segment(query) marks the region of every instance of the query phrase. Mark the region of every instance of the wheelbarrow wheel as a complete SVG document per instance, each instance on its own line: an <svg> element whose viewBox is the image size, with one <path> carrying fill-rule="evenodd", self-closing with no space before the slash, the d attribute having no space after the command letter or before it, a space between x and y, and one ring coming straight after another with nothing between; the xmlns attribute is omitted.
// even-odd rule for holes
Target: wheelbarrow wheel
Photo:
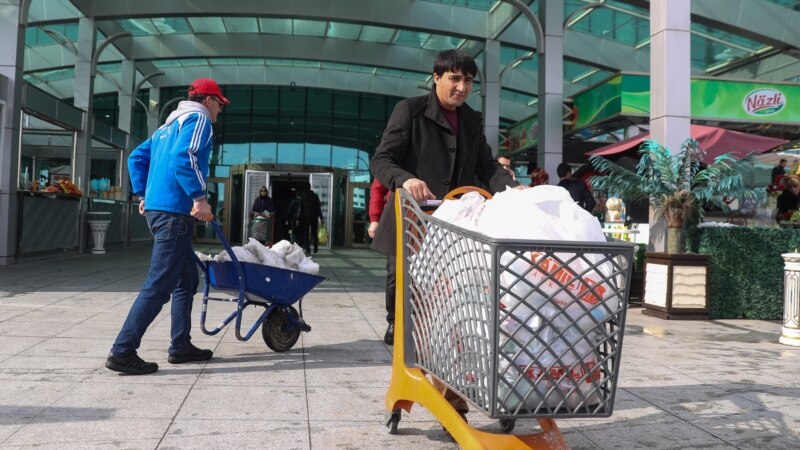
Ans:
<svg viewBox="0 0 800 450"><path fill-rule="evenodd" d="M275 308L269 315L262 325L262 336L267 346L272 350L276 352L283 352L291 349L296 343L299 337L301 330L290 321L289 314L291 314L295 321L299 320L299 315L296 309L290 306Z"/></svg>
<svg viewBox="0 0 800 450"><path fill-rule="evenodd" d="M514 430L516 422L516 419L499 419L499 424L503 432L510 433Z"/></svg>

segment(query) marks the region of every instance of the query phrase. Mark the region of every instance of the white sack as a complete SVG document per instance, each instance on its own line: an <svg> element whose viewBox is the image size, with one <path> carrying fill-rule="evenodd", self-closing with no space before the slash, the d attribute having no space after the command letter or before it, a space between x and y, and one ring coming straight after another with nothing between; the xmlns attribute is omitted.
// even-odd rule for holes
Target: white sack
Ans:
<svg viewBox="0 0 800 450"><path fill-rule="evenodd" d="M287 267L292 269L296 268L299 262L305 258L305 254L302 248L295 244L292 244L293 248L286 254L285 259Z"/></svg>
<svg viewBox="0 0 800 450"><path fill-rule="evenodd" d="M486 199L479 192L470 192L463 195L458 199L454 200L444 200L440 206L435 210L432 216L466 229L474 231L477 229L477 223L483 209Z"/></svg>
<svg viewBox="0 0 800 450"><path fill-rule="evenodd" d="M272 245L271 250L276 253L279 257L283 258L287 255L294 250L295 245L290 242L286 240L282 240Z"/></svg>
<svg viewBox="0 0 800 450"><path fill-rule="evenodd" d="M299 271L313 275L318 275L319 271L319 264L313 262L310 257L306 257L298 263L298 267L297 268Z"/></svg>

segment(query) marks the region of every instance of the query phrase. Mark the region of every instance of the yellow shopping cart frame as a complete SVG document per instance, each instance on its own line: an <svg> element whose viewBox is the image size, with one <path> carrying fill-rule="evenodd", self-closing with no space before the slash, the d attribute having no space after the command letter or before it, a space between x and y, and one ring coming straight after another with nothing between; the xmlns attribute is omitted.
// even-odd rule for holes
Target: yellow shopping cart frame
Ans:
<svg viewBox="0 0 800 450"><path fill-rule="evenodd" d="M405 359L405 324L404 305L406 278L404 267L403 235L404 231L400 190L395 193L395 212L397 239L396 257L397 261L395 315L395 333L391 380L385 399L387 414L386 426L390 434L396 433L402 410L410 413L414 403L418 403L430 411L448 431L463 449L492 449L496 450L529 448L542 449L569 449L554 419L550 418L536 418L542 430L538 433L519 435L484 432L471 427L452 406L419 368L407 366ZM488 193L478 188L462 188L452 192L445 198L451 198L458 194L476 190L489 197Z"/></svg>

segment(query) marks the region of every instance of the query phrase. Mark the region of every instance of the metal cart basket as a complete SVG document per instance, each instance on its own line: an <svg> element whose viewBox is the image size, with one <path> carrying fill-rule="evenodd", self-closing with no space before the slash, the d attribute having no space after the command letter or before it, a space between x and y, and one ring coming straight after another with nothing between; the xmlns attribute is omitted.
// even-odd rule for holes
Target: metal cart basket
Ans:
<svg viewBox="0 0 800 450"><path fill-rule="evenodd" d="M490 238L437 219L422 211L410 195L399 189L396 195L398 241L396 330L392 382L385 402L390 413L386 422L390 433L396 431L401 408L409 410L413 401L425 405L464 448L519 448L523 445L552 448L566 445L552 418L607 417L613 413L634 249L630 243L519 240ZM499 419L503 431L512 431L516 419L537 419L544 431L534 435L502 435L473 430L453 409L423 375L437 379L491 418Z"/></svg>

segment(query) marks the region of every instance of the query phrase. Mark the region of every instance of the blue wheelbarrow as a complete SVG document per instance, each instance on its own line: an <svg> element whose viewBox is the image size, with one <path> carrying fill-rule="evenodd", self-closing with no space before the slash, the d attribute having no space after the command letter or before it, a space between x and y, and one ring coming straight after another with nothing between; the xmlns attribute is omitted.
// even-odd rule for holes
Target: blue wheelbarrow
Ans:
<svg viewBox="0 0 800 450"><path fill-rule="evenodd" d="M196 260L204 275L203 302L200 319L201 330L208 335L216 335L231 322L235 320L235 333L237 340L248 341L261 325L263 339L268 347L274 351L281 352L289 350L296 344L301 331L309 332L311 328L302 318L302 297L327 278L297 271L264 265L239 261L234 254L230 245L216 221L209 222L232 260L224 262ZM209 330L205 323L209 300L231 302L237 302L236 310L229 315L216 327ZM247 306L265 307L264 310L246 334L241 334L242 315ZM228 293L237 297L213 297L208 294L213 287L214 292ZM294 303L298 303L298 309L293 308Z"/></svg>

